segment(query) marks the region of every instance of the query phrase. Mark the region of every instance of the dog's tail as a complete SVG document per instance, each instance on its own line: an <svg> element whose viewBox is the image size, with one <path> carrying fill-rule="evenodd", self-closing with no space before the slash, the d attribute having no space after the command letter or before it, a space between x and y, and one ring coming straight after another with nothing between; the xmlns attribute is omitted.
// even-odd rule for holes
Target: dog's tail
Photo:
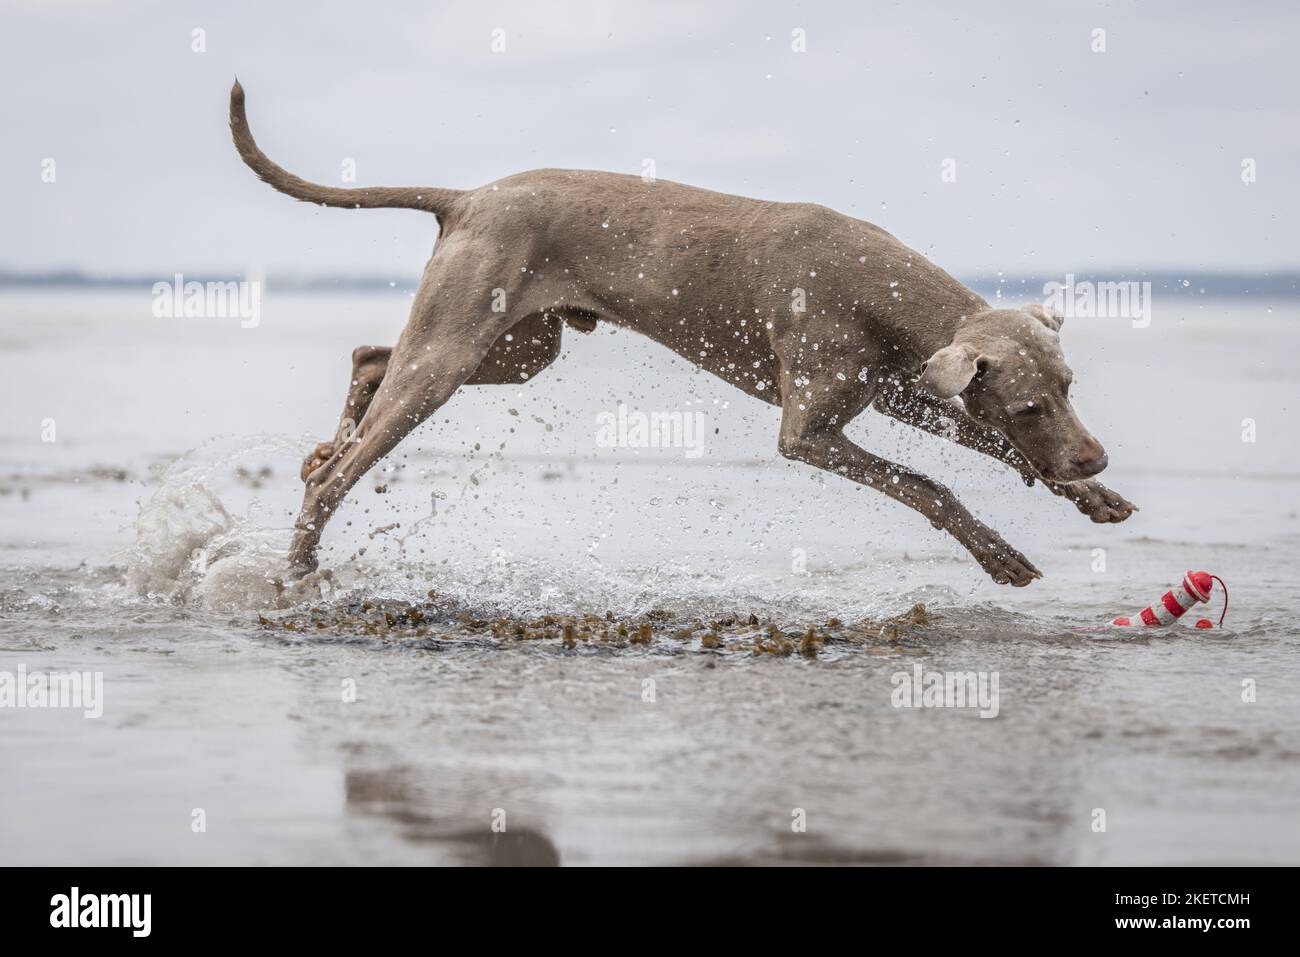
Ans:
<svg viewBox="0 0 1300 957"><path fill-rule="evenodd" d="M301 201L343 208L405 208L431 212L438 217L440 224L453 203L464 191L440 188L416 187L389 187L337 188L311 183L283 169L263 153L254 140L246 118L244 90L236 79L230 94L230 125L235 146L244 162L265 182L277 190Z"/></svg>

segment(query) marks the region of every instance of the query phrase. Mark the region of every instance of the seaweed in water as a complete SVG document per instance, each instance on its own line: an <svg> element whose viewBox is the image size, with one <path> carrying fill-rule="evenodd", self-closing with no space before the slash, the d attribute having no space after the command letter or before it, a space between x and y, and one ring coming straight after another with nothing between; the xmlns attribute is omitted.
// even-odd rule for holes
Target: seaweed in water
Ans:
<svg viewBox="0 0 1300 957"><path fill-rule="evenodd" d="M258 621L262 629L319 638L368 637L390 644L409 644L423 649L449 647L465 643L507 646L521 642L553 643L567 650L603 647L613 649L636 647L676 654L693 650L739 656L791 657L796 652L805 659L815 660L829 649L865 648L868 653L886 653L901 640L922 632L935 621L922 603L895 617L879 620L865 619L849 625L834 617L821 624L779 625L754 613L729 614L707 621L686 619L662 608L621 620L608 610L602 615L588 613L552 614L528 617L500 616L491 619L474 614L472 610L441 599L431 590L427 602L416 605L385 598L302 608L271 618L259 614ZM654 642L656 632L668 639Z"/></svg>

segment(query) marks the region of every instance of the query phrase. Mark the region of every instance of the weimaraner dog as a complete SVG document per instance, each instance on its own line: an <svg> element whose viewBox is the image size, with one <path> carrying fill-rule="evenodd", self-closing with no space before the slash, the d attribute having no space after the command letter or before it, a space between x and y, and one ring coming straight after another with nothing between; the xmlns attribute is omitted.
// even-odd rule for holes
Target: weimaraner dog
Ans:
<svg viewBox="0 0 1300 957"><path fill-rule="evenodd" d="M323 527L359 479L464 384L518 384L535 376L558 357L563 326L589 332L602 321L637 330L747 393L783 410L777 445L781 454L872 487L915 510L959 541L995 581L1023 587L1042 574L995 531L978 521L943 484L864 450L844 436L844 427L868 407L1001 460L1032 485L1037 478L1096 522L1121 522L1136 507L1091 478L1107 466L1105 450L1078 420L1068 396L1072 375L1062 356L1059 318L1038 307L996 308L882 229L818 205L759 201L641 177L589 171L543 170L521 173L473 190L420 187L335 188L309 183L276 165L257 147L246 120L244 91L237 81L231 91L230 126L241 158L264 182L298 200L340 208L407 208L433 213L442 229L395 347L359 347L337 436L317 446L304 464L305 495L289 556L297 575L312 571Z"/></svg>

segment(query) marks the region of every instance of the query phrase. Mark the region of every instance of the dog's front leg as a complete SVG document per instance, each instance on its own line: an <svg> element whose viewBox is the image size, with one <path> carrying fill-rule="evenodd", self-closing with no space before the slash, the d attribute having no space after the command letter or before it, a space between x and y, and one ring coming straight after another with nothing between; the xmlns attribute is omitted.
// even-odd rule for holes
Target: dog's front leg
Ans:
<svg viewBox="0 0 1300 957"><path fill-rule="evenodd" d="M1124 521L1140 508L1096 480L1090 480L1068 483L1044 482L1054 494L1061 496L1074 503L1077 509L1096 523L1118 523Z"/></svg>
<svg viewBox="0 0 1300 957"><path fill-rule="evenodd" d="M1019 451L997 430L974 419L960 407L907 384L899 384L883 389L873 404L874 408L898 420L994 458L1015 470L1026 484L1032 486L1038 479L1054 494L1073 502L1081 513L1098 523L1119 523L1130 517L1139 508L1096 480L1064 483L1043 480Z"/></svg>
<svg viewBox="0 0 1300 957"><path fill-rule="evenodd" d="M1026 484L1032 486L1040 477L1026 459L999 431L975 420L953 401L940 399L908 383L887 383L873 403L873 408L897 420L993 458L1015 470Z"/></svg>
<svg viewBox="0 0 1300 957"><path fill-rule="evenodd" d="M995 582L1023 586L1042 576L1040 572L1021 554L1002 539L998 533L977 520L946 487L920 473L872 454L848 440L834 421L838 416L818 416L809 409L799 409L797 401L785 403L779 445L782 455L835 473L878 490L925 516L933 526L947 531L968 550Z"/></svg>

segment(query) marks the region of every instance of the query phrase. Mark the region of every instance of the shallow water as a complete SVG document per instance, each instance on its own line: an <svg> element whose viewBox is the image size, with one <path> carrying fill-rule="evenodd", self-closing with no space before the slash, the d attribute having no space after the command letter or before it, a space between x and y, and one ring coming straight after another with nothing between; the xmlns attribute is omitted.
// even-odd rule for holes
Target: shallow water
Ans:
<svg viewBox="0 0 1300 957"><path fill-rule="evenodd" d="M403 295L279 296L269 291L256 330L223 320L153 320L147 292L2 294L4 440L0 453L0 670L103 672L104 716L57 709L0 709L0 749L9 786L0 791L0 861L11 863L841 862L1300 863L1300 703L1295 581L1300 570L1300 461L1286 416L1300 382L1300 317L1294 304L1185 298L1157 302L1148 330L1117 320L1071 320L1063 330L1081 414L1111 453L1105 481L1143 507L1123 526L1094 526L1069 505L973 454L868 415L851 430L865 446L933 473L1041 567L1046 577L1023 591L994 586L936 530L878 495L777 457L775 413L630 333L566 334L565 357L531 384L466 389L362 483L326 533L321 575L297 586L280 580L303 452L334 427L354 345L392 342L406 314ZM1226 629L1131 636L1099 626L1156 598L1189 567L1219 573L1232 589ZM894 674L922 669L999 674L998 716L983 720L974 709L894 708ZM702 414L701 451L602 447L596 416L631 409ZM923 602L929 620L892 622ZM1244 418L1256 421L1257 442L1242 442Z"/></svg>

